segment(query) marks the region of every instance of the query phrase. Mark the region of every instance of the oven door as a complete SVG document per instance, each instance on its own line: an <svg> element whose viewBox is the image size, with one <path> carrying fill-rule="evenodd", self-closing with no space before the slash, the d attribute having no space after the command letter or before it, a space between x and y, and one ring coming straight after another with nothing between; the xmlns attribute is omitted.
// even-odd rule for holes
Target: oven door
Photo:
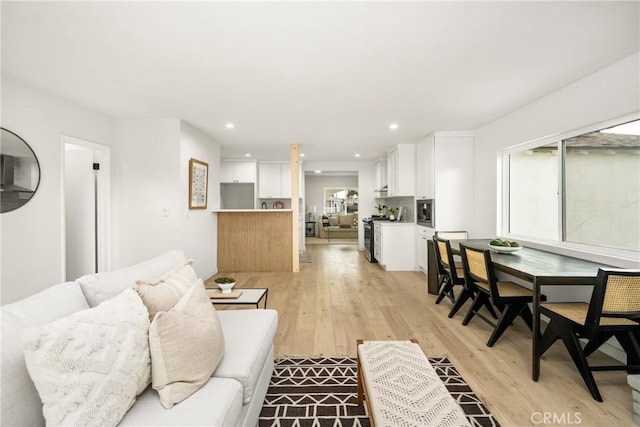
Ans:
<svg viewBox="0 0 640 427"><path fill-rule="evenodd" d="M416 201L416 212L417 224L431 228L434 228L435 224L434 217L434 199L423 199Z"/></svg>
<svg viewBox="0 0 640 427"><path fill-rule="evenodd" d="M376 262L373 256L373 228L371 222L364 222L363 226L364 230L364 255L366 259L370 262Z"/></svg>

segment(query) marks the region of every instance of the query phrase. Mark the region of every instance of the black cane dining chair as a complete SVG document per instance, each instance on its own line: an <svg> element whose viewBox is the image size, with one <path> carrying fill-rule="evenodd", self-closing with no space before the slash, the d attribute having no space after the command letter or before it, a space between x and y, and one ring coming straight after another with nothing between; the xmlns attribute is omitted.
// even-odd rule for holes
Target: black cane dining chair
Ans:
<svg viewBox="0 0 640 427"><path fill-rule="evenodd" d="M528 303L533 303L533 291L510 281L498 281L494 271L489 250L472 248L461 242L460 246L466 284L474 285L477 289L474 300L463 321L463 325L467 325L472 318L476 315L495 327L486 345L492 347L518 316L522 318L530 330L532 329L532 313ZM496 323L479 313L479 309L489 302L502 312ZM541 301L546 301L546 296L541 294Z"/></svg>
<svg viewBox="0 0 640 427"><path fill-rule="evenodd" d="M464 283L464 279L461 262L454 261L449 240L434 236L434 248L437 260L438 274L438 296L435 302L438 305L446 295L453 303L457 303L454 291L454 286L462 286Z"/></svg>
<svg viewBox="0 0 640 427"><path fill-rule="evenodd" d="M541 304L541 313L549 317L550 321L542 337L540 347L540 357L557 339L561 339L594 399L600 402L603 400L592 373L594 371L626 370L631 373L640 373L640 307L640 270L599 269L598 274L590 302L548 303ZM615 336L627 354L627 364L591 366L586 358L609 339ZM579 340L581 338L587 339L587 343L583 348Z"/></svg>
<svg viewBox="0 0 640 427"><path fill-rule="evenodd" d="M435 237L437 237L448 240L468 240L468 232L466 231L435 231Z"/></svg>

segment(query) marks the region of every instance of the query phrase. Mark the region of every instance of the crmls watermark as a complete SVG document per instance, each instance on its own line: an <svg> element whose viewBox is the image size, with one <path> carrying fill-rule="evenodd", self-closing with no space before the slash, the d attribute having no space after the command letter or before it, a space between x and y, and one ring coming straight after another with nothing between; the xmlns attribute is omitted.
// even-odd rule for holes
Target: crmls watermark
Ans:
<svg viewBox="0 0 640 427"><path fill-rule="evenodd" d="M530 419L533 425L546 424L552 424L556 425L560 424L573 425L578 425L582 423L581 412L532 412Z"/></svg>

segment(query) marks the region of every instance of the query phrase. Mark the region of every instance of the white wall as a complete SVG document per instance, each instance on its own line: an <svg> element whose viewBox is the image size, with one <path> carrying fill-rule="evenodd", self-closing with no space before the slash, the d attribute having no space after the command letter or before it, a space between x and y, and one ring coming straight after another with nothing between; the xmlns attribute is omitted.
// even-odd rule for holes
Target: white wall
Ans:
<svg viewBox="0 0 640 427"><path fill-rule="evenodd" d="M40 185L32 200L19 209L0 215L1 251L0 255L1 273L1 303L5 304L23 298L64 280L63 220L62 177L63 144L61 138L63 134L111 146L113 138L113 119L27 85L12 77L2 75L2 95L1 100L2 126L16 133L29 143L39 160L41 171Z"/></svg>
<svg viewBox="0 0 640 427"><path fill-rule="evenodd" d="M305 211L300 214L305 214L309 212L313 212L313 207L316 206L316 215L320 215L323 213L324 193L324 189L327 187L342 188L358 188L358 175L315 175L307 174L305 177Z"/></svg>
<svg viewBox="0 0 640 427"><path fill-rule="evenodd" d="M219 208L219 172L220 146L199 130L188 124L177 119L117 119L113 159L113 242L114 252L112 265L114 269L140 262L172 249L182 249L188 257L194 259L194 267L199 275L205 278L217 272L217 223L212 210ZM209 164L208 208L203 210L188 210L188 185L189 161L192 157Z"/></svg>
<svg viewBox="0 0 640 427"><path fill-rule="evenodd" d="M17 210L0 215L1 253L1 304L11 303L63 281L65 266L64 246L63 163L64 154L63 135L111 146L112 206L111 268L115 269L154 257L169 249L179 248L196 261L194 267L200 276L207 277L217 272L216 231L215 215L210 212L219 205L219 145L193 127L177 119L113 119L25 84L14 78L2 75L2 126L16 133L29 143L41 164L41 183L33 199ZM207 210L188 211L188 160L192 156L210 164L209 205ZM165 208L169 216L162 216Z"/></svg>
<svg viewBox="0 0 640 427"><path fill-rule="evenodd" d="M560 90L522 107L495 121L478 128L475 133L474 186L475 197L474 202L475 222L472 236L493 236L497 234L497 205L499 186L496 168L501 150L508 147L555 134L562 133L626 115L638 111L640 107L640 53L636 53L574 83Z"/></svg>
<svg viewBox="0 0 640 427"><path fill-rule="evenodd" d="M180 246L190 258L194 259L194 267L199 276L205 279L217 272L217 216L211 211L220 208L220 189L219 185L220 177L220 146L209 137L193 126L185 122L181 122L180 151L180 196L181 212L180 235ZM208 209L198 210L188 210L189 158L195 158L209 164Z"/></svg>
<svg viewBox="0 0 640 427"><path fill-rule="evenodd" d="M180 181L180 121L176 119L117 119L116 123L114 148L112 154L112 242L114 250L111 268L116 269L140 262L172 249L179 249Z"/></svg>

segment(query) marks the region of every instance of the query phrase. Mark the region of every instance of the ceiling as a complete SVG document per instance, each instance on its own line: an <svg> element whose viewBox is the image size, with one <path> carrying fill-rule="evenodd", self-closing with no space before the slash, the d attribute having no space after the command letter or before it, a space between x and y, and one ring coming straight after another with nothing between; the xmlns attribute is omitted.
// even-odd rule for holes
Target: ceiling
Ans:
<svg viewBox="0 0 640 427"><path fill-rule="evenodd" d="M299 143L307 161L351 160L371 161L399 142L415 142L434 131L475 129L639 50L639 2L282 2L2 2L2 72L112 117L162 117L182 119L203 130L221 144L223 157L243 157L247 153L258 159L288 159L290 143ZM398 123L398 130L391 131L388 124ZM225 127L227 121L236 124L232 130Z"/></svg>

